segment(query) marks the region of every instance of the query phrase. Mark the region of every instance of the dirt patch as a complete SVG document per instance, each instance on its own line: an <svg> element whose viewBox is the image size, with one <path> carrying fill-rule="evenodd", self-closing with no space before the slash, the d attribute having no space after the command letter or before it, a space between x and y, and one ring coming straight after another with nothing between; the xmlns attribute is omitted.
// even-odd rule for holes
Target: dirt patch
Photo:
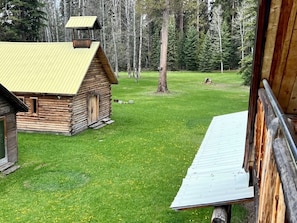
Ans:
<svg viewBox="0 0 297 223"><path fill-rule="evenodd" d="M253 201L251 202L247 202L242 205L246 208L247 212L247 219L246 223L254 223L256 222L255 209L255 205Z"/></svg>

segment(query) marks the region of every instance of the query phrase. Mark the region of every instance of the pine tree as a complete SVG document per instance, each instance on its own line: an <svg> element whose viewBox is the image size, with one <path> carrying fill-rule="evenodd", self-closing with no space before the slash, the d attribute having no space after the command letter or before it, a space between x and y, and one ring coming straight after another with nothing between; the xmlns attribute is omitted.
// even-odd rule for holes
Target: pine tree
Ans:
<svg viewBox="0 0 297 223"><path fill-rule="evenodd" d="M169 28L169 35L170 37L168 41L168 45L167 62L168 70L176 70L178 69L178 65L177 60L178 62L177 51L177 41L176 34L175 25L173 17L170 19Z"/></svg>
<svg viewBox="0 0 297 223"><path fill-rule="evenodd" d="M232 61L235 59L232 54L233 52L233 50L231 40L231 33L228 26L226 21L224 21L222 27L222 56L224 67L224 69L231 69L232 67Z"/></svg>
<svg viewBox="0 0 297 223"><path fill-rule="evenodd" d="M14 41L38 41L40 38L40 32L42 27L44 26L45 14L42 10L43 4L36 0L13 0L9 1L6 1L5 8L6 11L5 20L10 22L8 23L6 22L3 30L5 33L1 35L1 40ZM3 6L3 0L1 4Z"/></svg>
<svg viewBox="0 0 297 223"><path fill-rule="evenodd" d="M210 32L207 32L204 36L204 33L201 37L202 41L198 58L199 63L198 66L198 70L202 72L210 72L212 69L212 63L211 58L212 56L210 48L211 48L211 41Z"/></svg>
<svg viewBox="0 0 297 223"><path fill-rule="evenodd" d="M43 11L42 10L43 4L42 4L37 0L30 0L20 1L14 0L16 1L13 1L15 5L12 9L13 14L17 17L15 21L15 30L17 30L18 35L21 41L35 41L39 40L41 27L42 28L44 25L43 20L45 20L45 15Z"/></svg>
<svg viewBox="0 0 297 223"><path fill-rule="evenodd" d="M186 35L184 47L184 56L185 68L188 70L197 70L198 65L197 64L197 53L198 43L197 32L195 28L195 27L192 26L188 28Z"/></svg>
<svg viewBox="0 0 297 223"><path fill-rule="evenodd" d="M153 26L152 31L153 29L152 38L152 46L150 52L151 53L150 58L150 69L153 70L158 70L160 58L160 35L159 30L160 32L160 28L159 24L157 24L153 23L152 26Z"/></svg>

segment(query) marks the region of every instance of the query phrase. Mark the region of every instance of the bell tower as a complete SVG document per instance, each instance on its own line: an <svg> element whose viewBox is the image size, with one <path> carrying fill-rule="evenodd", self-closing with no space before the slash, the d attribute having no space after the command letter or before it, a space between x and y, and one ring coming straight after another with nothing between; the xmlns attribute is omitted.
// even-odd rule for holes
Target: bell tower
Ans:
<svg viewBox="0 0 297 223"><path fill-rule="evenodd" d="M72 37L73 47L76 48L90 48L93 40L95 39L94 34L95 36L95 30L97 30L101 29L101 25L99 23L97 19L97 16L72 16L68 21L66 25L67 30L68 29L72 29Z"/></svg>

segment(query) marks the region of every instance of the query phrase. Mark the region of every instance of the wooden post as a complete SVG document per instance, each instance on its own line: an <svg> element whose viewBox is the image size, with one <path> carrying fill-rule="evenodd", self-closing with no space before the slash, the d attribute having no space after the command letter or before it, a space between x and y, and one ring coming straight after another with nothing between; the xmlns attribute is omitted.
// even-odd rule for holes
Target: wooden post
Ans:
<svg viewBox="0 0 297 223"><path fill-rule="evenodd" d="M230 223L231 221L231 205L227 205L223 206L219 206L214 208L211 220L211 223Z"/></svg>

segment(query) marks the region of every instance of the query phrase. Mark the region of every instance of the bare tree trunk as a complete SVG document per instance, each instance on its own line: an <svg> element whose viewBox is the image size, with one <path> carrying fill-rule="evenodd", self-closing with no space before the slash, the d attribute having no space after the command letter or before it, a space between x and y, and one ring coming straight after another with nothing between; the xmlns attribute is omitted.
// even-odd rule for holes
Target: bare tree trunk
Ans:
<svg viewBox="0 0 297 223"><path fill-rule="evenodd" d="M130 12L129 10L131 5L130 2L130 0L125 0L125 9L127 25L126 42L126 51L127 69L128 76L130 79L131 75L131 58L130 51L130 35L131 29ZM134 4L134 1L132 1L132 4Z"/></svg>
<svg viewBox="0 0 297 223"><path fill-rule="evenodd" d="M196 11L197 9L196 14L197 12L196 19L196 23L197 37L199 40L200 25L200 14L199 16L200 12L200 0L195 0L197 1L196 4L197 2Z"/></svg>
<svg viewBox="0 0 297 223"><path fill-rule="evenodd" d="M117 1L115 0L113 0L113 7L114 11L112 16L111 17L112 30L112 34L114 49L114 55L115 69L115 73L117 77L119 76L118 73L118 46L117 29L118 29L117 24L118 24L117 19Z"/></svg>
<svg viewBox="0 0 297 223"><path fill-rule="evenodd" d="M101 0L101 14L102 18L101 23L102 21L102 36L101 40L103 44L103 48L106 53L106 40L105 25L105 5L104 0Z"/></svg>
<svg viewBox="0 0 297 223"><path fill-rule="evenodd" d="M140 27L139 42L139 51L138 66L138 78L140 78L141 74L141 68L142 54L142 50L143 30L142 25L143 27L143 16L141 13L140 20Z"/></svg>
<svg viewBox="0 0 297 223"><path fill-rule="evenodd" d="M219 47L220 57L220 61L221 73L225 72L224 71L223 57L222 40L222 12L221 5L214 10L214 18L216 23L216 27L219 39Z"/></svg>
<svg viewBox="0 0 297 223"><path fill-rule="evenodd" d="M133 8L133 74L134 78L138 79L137 74L136 56L136 48L137 50L136 41L136 37L137 39L136 34L136 0L135 0Z"/></svg>
<svg viewBox="0 0 297 223"><path fill-rule="evenodd" d="M162 93L166 93L168 92L167 81L167 61L168 41L168 36L169 16L169 0L166 0L165 3L165 8L163 12L163 17L161 35L161 41L160 58L159 75L159 79L157 92Z"/></svg>
<svg viewBox="0 0 297 223"><path fill-rule="evenodd" d="M59 31L58 27L59 29L58 22L58 18L57 14L58 10L56 8L56 2L57 4L56 0L54 0L53 11L54 22L56 35L56 42L59 42Z"/></svg>
<svg viewBox="0 0 297 223"><path fill-rule="evenodd" d="M67 1L65 0L63 0L63 4L64 10L63 8L64 16L63 20L64 22L64 40L66 43L67 39L68 41L67 34L66 24L69 18L69 16L67 12Z"/></svg>

